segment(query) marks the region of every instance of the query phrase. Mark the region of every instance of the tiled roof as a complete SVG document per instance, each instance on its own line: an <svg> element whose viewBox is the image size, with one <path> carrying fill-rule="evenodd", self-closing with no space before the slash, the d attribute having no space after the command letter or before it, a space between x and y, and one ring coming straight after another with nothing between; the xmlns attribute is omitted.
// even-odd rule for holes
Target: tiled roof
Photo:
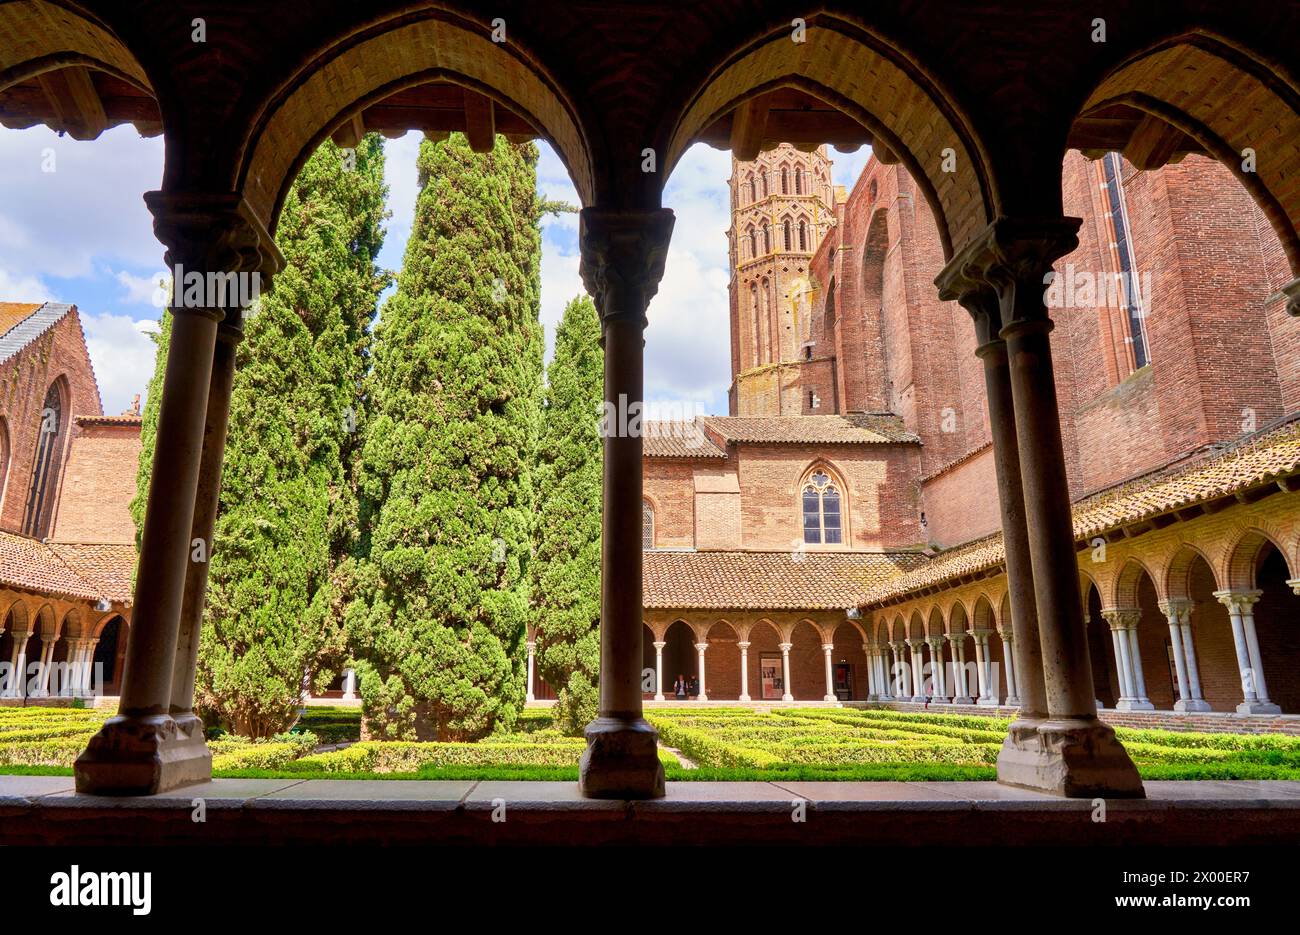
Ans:
<svg viewBox="0 0 1300 935"><path fill-rule="evenodd" d="M132 600L132 577L137 558L135 545L126 544L49 543L48 547L73 573L86 583L96 598L102 597L115 601L128 602Z"/></svg>
<svg viewBox="0 0 1300 935"><path fill-rule="evenodd" d="M128 603L131 599L131 577L135 562L135 548L131 545L51 544L0 530L0 584L25 590L67 597L94 600L104 598Z"/></svg>
<svg viewBox="0 0 1300 935"><path fill-rule="evenodd" d="M122 414L118 415L89 415L77 416L74 421L79 425L142 425L142 415L136 414Z"/></svg>
<svg viewBox="0 0 1300 935"><path fill-rule="evenodd" d="M1231 447L1209 451L1190 463L1184 462L1084 498L1073 505L1073 524L1076 540L1084 541L1100 533L1204 502L1300 472L1300 419L1261 433ZM1006 558L1000 533L944 551L918 569L871 588L862 605L880 603L974 573L1000 567Z"/></svg>
<svg viewBox="0 0 1300 935"><path fill-rule="evenodd" d="M1074 523L1076 536L1083 539L1102 531L1205 501L1300 472L1300 419L1254 436L1229 448L1205 453L1191 464L1184 463L1095 494L1076 503Z"/></svg>
<svg viewBox="0 0 1300 935"><path fill-rule="evenodd" d="M703 420L707 426L728 442L771 444L882 444L919 443L919 438L906 430L900 417L887 414L849 414L845 415L766 417L707 417Z"/></svg>
<svg viewBox="0 0 1300 935"><path fill-rule="evenodd" d="M843 609L858 605L871 586L890 579L924 561L917 553L692 551L650 550L643 553L643 605L648 609L812 610Z"/></svg>
<svg viewBox="0 0 1300 935"><path fill-rule="evenodd" d="M60 321L73 307L69 305L46 302L34 307L30 304L10 304L0 307L0 324L14 322L0 336L0 363L4 362L27 346ZM20 310L25 308L34 308L31 312L20 318L16 318ZM16 309L5 317L4 308Z"/></svg>
<svg viewBox="0 0 1300 935"><path fill-rule="evenodd" d="M689 421L646 421L643 426L643 457L662 458L725 458L726 454L708 439L699 420Z"/></svg>
<svg viewBox="0 0 1300 935"><path fill-rule="evenodd" d="M40 303L30 303L4 302L0 305L0 335L4 334L41 307Z"/></svg>

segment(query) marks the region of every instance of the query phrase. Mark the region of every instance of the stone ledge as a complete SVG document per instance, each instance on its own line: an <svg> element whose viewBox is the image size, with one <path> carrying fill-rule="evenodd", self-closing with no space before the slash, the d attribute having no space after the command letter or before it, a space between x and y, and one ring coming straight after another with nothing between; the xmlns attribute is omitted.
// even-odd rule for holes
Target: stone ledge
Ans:
<svg viewBox="0 0 1300 935"><path fill-rule="evenodd" d="M146 798L106 798L75 794L70 777L0 777L0 844L451 844L474 845L632 844L643 845L878 845L883 840L906 846L1016 845L1244 845L1300 843L1300 782L1149 782L1146 800L1108 800L1106 822L1094 822L1092 801L1062 799L988 782L843 782L668 783L667 798L650 801L591 800L578 797L575 783L342 780L216 780ZM206 802L206 822L192 821L196 798Z"/></svg>

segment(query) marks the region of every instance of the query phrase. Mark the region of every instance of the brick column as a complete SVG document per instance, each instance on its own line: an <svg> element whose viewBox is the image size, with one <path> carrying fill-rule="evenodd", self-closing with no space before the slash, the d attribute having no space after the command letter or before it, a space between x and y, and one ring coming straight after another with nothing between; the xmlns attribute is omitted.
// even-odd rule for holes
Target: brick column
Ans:
<svg viewBox="0 0 1300 935"><path fill-rule="evenodd" d="M640 685L642 661L642 441L638 415L643 402L643 347L646 309L661 279L674 219L670 210L620 211L586 207L580 214L581 275L601 314L604 355L604 401L608 418L604 433L602 536L600 697L599 715L585 730L588 745L580 763L580 789L585 796L601 798L652 798L664 795L664 772L657 753L657 732L644 720Z"/></svg>
<svg viewBox="0 0 1300 935"><path fill-rule="evenodd" d="M1022 534L1028 546L1047 718L1010 734L999 762L999 781L1073 797L1145 795L1136 769L1111 728L1097 719L1079 584L1072 519L1049 335L1053 324L1044 303L1045 286L1051 281L1053 261L1077 247L1078 218L998 218L970 240L935 280L946 298L974 295L987 307L989 287L997 293L1000 330L996 334L1005 345L1018 452L1022 514L1003 512L1004 543L1011 553ZM1022 703L1033 704L1034 674L1023 656L1019 668L1023 689ZM1000 495L1014 501L1009 485ZM1013 602L1013 628L1017 619Z"/></svg>
<svg viewBox="0 0 1300 935"><path fill-rule="evenodd" d="M247 277L269 267L274 251L270 236L237 196L150 192L144 198L155 218L155 233L167 247L167 262L173 273L172 326L138 568L118 715L106 721L75 763L76 787L82 793L148 795L211 777L211 759L201 733L182 731L170 713L187 578L192 565L206 561L212 542L193 543L198 493L205 445L218 327L235 298L227 290L232 288L251 300L254 291Z"/></svg>

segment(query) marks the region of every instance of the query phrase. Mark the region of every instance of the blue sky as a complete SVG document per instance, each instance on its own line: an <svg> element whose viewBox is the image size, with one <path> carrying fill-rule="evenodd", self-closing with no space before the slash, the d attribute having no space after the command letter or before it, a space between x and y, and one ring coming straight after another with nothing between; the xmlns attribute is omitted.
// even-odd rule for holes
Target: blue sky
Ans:
<svg viewBox="0 0 1300 935"><path fill-rule="evenodd" d="M0 301L59 301L78 305L106 412L122 412L136 393L143 394L153 367L153 346L148 336L158 320L156 281L163 273L162 253L140 195L160 186L163 164L163 139L142 139L130 125L109 130L95 142L78 142L40 127L24 130L0 129L0 159L8 170L0 179ZM678 215L663 280L648 313L646 399L688 412L725 412L729 369L726 236L730 155L698 144L685 155L669 180L664 201ZM541 312L549 351L554 328L567 301L583 290L578 273L577 216L568 214L543 221ZM391 269L399 267L412 221L417 185L415 162L419 133L387 142L386 174L392 215L379 263ZM544 142L538 170L538 189L551 199L578 200L563 164ZM833 153L835 183L850 186L870 154L866 147L853 154Z"/></svg>

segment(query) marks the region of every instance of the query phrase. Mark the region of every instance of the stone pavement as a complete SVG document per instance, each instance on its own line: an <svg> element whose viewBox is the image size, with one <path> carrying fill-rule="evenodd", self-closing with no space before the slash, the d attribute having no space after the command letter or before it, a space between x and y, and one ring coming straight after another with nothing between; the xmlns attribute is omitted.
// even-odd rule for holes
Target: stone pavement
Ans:
<svg viewBox="0 0 1300 935"><path fill-rule="evenodd" d="M75 794L71 777L0 776L0 844L463 844L834 845L943 846L1023 844L1135 845L1300 844L1300 781L1148 782L1146 800L1068 800L988 782L670 782L666 799L637 802L583 799L570 782L359 780L219 779L147 798L108 798Z"/></svg>

